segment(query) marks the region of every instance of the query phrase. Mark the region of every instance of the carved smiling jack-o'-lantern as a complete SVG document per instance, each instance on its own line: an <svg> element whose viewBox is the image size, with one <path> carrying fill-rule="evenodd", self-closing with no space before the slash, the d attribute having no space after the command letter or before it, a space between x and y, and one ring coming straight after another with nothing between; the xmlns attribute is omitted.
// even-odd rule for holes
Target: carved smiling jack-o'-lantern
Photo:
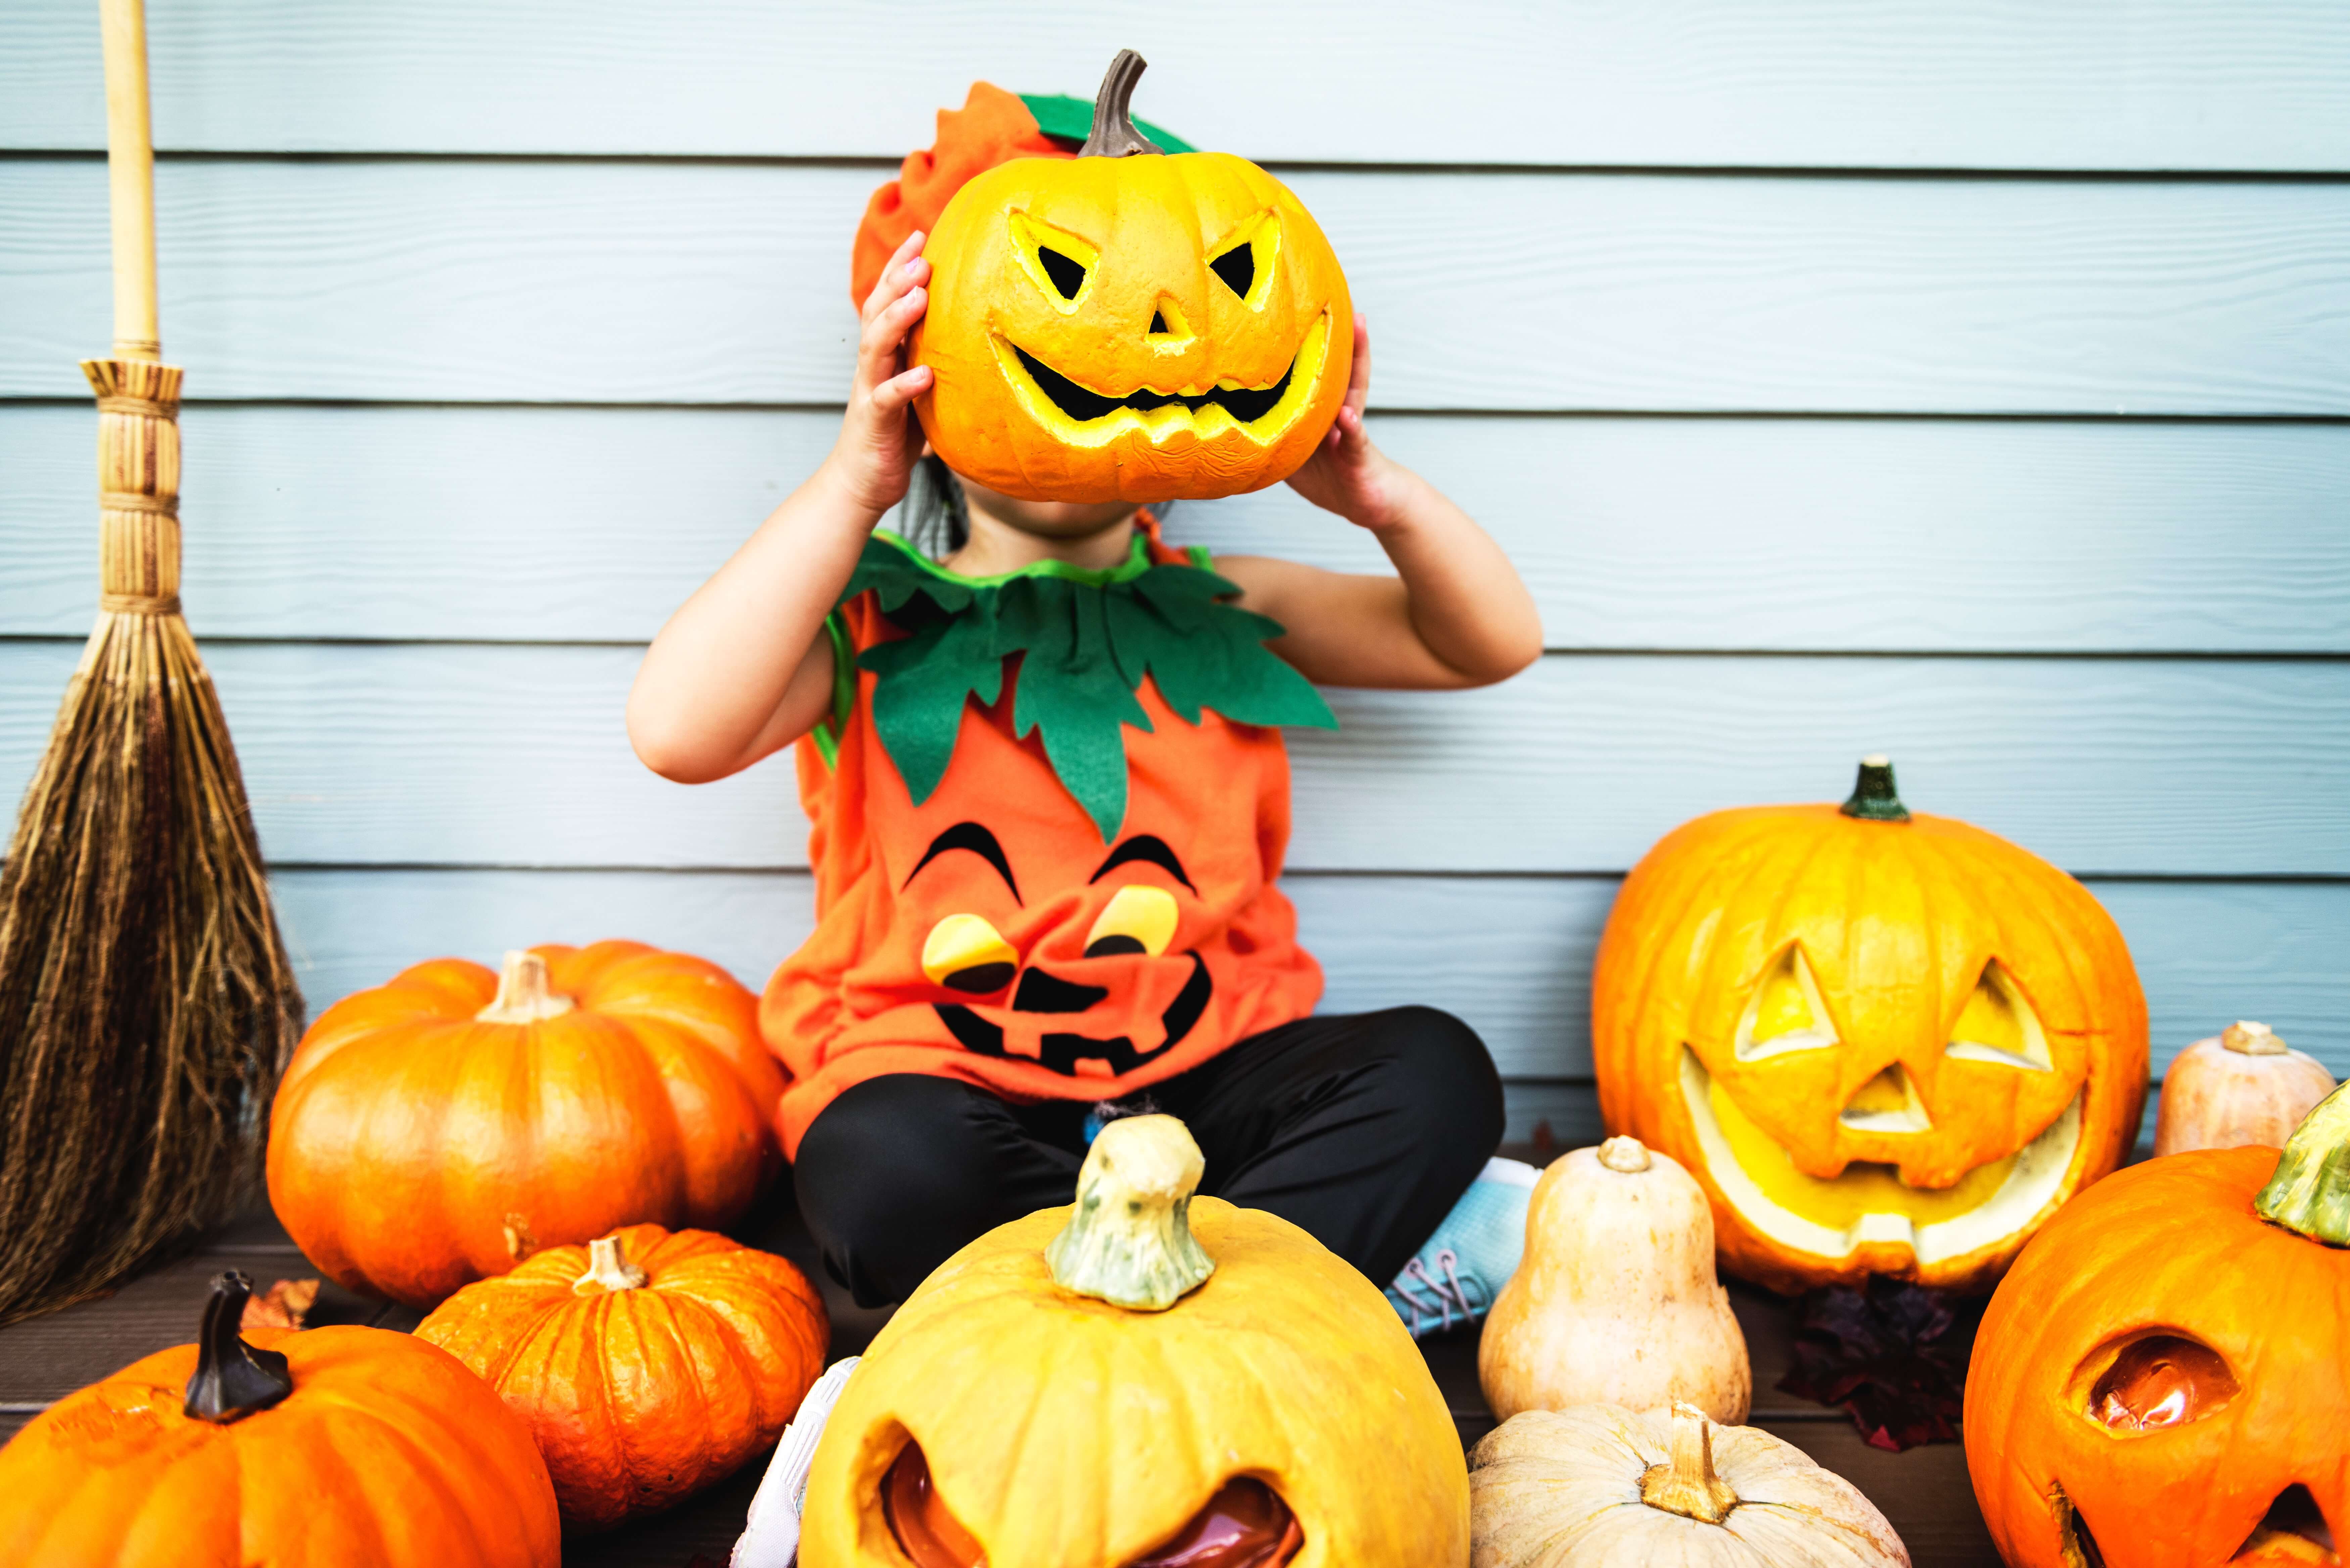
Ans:
<svg viewBox="0 0 2350 1568"><path fill-rule="evenodd" d="M1174 1117L1148 1116L1110 1122L1089 1150L1074 1207L1044 1210L988 1233L947 1262L910 1297L870 1346L827 1418L808 1477L800 1560L837 1568L1325 1568L1373 1563L1467 1568L1467 1473L1456 1429L1423 1359L1378 1290L1297 1227L1271 1215L1191 1194L1204 1168L1196 1143Z"/></svg>
<svg viewBox="0 0 2350 1568"><path fill-rule="evenodd" d="M2067 1206L2027 1248L1991 1301L1975 1344L1965 1395L1964 1433L1970 1477L1990 1532L2007 1563L2033 1568L2335 1568L2350 1521L2350 1089L2314 1110L2282 1150L2256 1146L2182 1151L2121 1171Z"/></svg>
<svg viewBox="0 0 2350 1568"><path fill-rule="evenodd" d="M1668 835L1630 874L1610 916L1595 971L1593 1031L1603 1112L1611 1132L1628 1132L1681 1161L1710 1192L1724 1264L1737 1273L1787 1292L1882 1272L1958 1289L1988 1285L2056 1205L2114 1168L2135 1138L2147 1083L2148 1040L2144 998L2118 929L2080 883L2012 844L1953 819L1910 815L1895 796L1890 764L1870 758L1846 805L1743 808L1704 816Z"/></svg>
<svg viewBox="0 0 2350 1568"><path fill-rule="evenodd" d="M931 366L936 383L916 404L926 436L952 470L990 488L1022 498L1080 503L1218 497L1262 488L1287 477L1314 452L1346 395L1352 351L1352 310L1343 274L1315 221L1284 184L1246 161L1223 153L1164 153L1132 127L1127 105L1144 62L1122 51L1097 99L1093 133L1076 160L1018 158L973 177L949 202L925 248L933 271L931 303L912 338L911 362Z"/></svg>

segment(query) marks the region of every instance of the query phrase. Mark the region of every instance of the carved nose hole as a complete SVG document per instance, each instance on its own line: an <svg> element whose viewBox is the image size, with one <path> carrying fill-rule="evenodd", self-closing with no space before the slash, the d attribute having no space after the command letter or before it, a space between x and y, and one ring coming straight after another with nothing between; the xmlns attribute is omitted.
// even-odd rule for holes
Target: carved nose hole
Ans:
<svg viewBox="0 0 2350 1568"><path fill-rule="evenodd" d="M1162 296L1157 303L1145 337L1154 350L1171 351L1189 344L1192 338L1192 332L1180 308L1171 296Z"/></svg>
<svg viewBox="0 0 2350 1568"><path fill-rule="evenodd" d="M1876 1133L1917 1133L1930 1130L1932 1123L1903 1064L1895 1062L1868 1081L1852 1097L1839 1116L1841 1124L1851 1130Z"/></svg>
<svg viewBox="0 0 2350 1568"><path fill-rule="evenodd" d="M2301 1542L2308 1542L2331 1554L2336 1550L2336 1542L2314 1499L2305 1485L2294 1483L2281 1493L2235 1555L2239 1559L2282 1547L2288 1551Z"/></svg>
<svg viewBox="0 0 2350 1568"><path fill-rule="evenodd" d="M1032 967L1023 976L1011 1003L1015 1012L1056 1014L1083 1012L1108 995L1107 988L1069 982Z"/></svg>

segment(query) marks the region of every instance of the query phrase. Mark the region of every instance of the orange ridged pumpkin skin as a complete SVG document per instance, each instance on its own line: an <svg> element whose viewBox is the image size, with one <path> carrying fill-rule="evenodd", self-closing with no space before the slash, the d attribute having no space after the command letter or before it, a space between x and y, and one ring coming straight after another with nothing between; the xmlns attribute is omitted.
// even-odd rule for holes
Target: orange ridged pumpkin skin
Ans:
<svg viewBox="0 0 2350 1568"><path fill-rule="evenodd" d="M915 403L926 437L954 472L1013 497L1078 503L1215 498L1261 489L1287 478L1315 452L1347 392L1354 319L1345 277L1328 241L1301 202L1274 176L1230 153L1013 159L974 177L949 202L924 249L932 270L930 305L910 337L910 362L931 367L936 381ZM1058 410L1019 362L1015 349L1101 397L1272 388L1292 374L1290 394L1245 425L1220 410L1121 410L1080 421ZM1261 249L1249 295L1237 294L1211 266L1261 222L1274 224L1276 239ZM1034 256L1056 235L1094 255L1077 296L1065 299Z"/></svg>
<svg viewBox="0 0 2350 1568"><path fill-rule="evenodd" d="M808 1568L904 1568L879 1496L885 1475L910 1440L920 1444L940 1498L995 1568L1121 1568L1166 1541L1232 1477L1258 1478L1295 1512L1305 1543L1287 1568L1469 1568L1469 1483L1457 1430L1418 1348L1377 1288L1294 1224L1203 1195L1190 1199L1188 1224L1216 1266L1206 1281L1162 1312L1134 1312L1058 1286L1044 1250L1072 1220L1072 1209L1045 1210L995 1229L947 1261L914 1292L871 1344L827 1419L809 1477L800 1552Z"/></svg>
<svg viewBox="0 0 2350 1568"><path fill-rule="evenodd" d="M1788 1293L1885 1272L1958 1290L1988 1288L2048 1213L2118 1165L2136 1137L2147 1085L2147 1022L2142 992L2117 926L2079 882L2014 844L1955 819L1866 820L1822 805L1739 808L1699 817L1665 836L1630 873L1609 916L1593 974L1593 1042L1606 1127L1668 1153L1697 1177L1712 1202L1722 1263L1734 1273ZM1861 1204L1865 1218L1808 1232L1766 1199L1775 1191L1727 1153L1717 1096L1777 1149L1778 1180L1833 1204L1847 1169L1891 1197ZM1749 1047L1767 980L1801 962L1826 1014L1813 1020L1821 1048ZM1979 1050L1953 1052L1954 1031L1987 985L2032 1019L2042 1065ZM1904 1083L1916 1094L1906 1131L1852 1111L1869 1088ZM1931 1200L1978 1170L1999 1206L1954 1193L1970 1205L1951 1231L1930 1231ZM2012 1189L1990 1179L2003 1168L2037 1176ZM1919 1206L1880 1222L1879 1201L1901 1205ZM2064 1139L2076 1106L2078 1136L2066 1159Z"/></svg>
<svg viewBox="0 0 2350 1568"><path fill-rule="evenodd" d="M755 999L715 964L631 942L605 941L584 948L536 947L553 992L573 999L571 1011L531 1023L481 1023L474 1016L499 994L499 975L467 960L432 960L331 1006L306 1033L276 1098L266 1161L270 1199L293 1239L322 1271L344 1285L429 1309L464 1283L504 1272L541 1247L590 1241L627 1223L720 1227L741 1215L781 1165L772 1121L785 1075L758 1042Z"/></svg>
<svg viewBox="0 0 2350 1568"><path fill-rule="evenodd" d="M598 1530L665 1508L731 1472L777 1438L821 1371L830 1330L820 1297L791 1262L710 1232L638 1225L615 1231L622 1258L645 1275L635 1289L574 1291L589 1268L589 1248L567 1244L536 1253L510 1272L465 1286L425 1319L416 1335L450 1352L493 1387L528 1425L547 1464L564 1520Z"/></svg>
<svg viewBox="0 0 2350 1568"><path fill-rule="evenodd" d="M0 1561L15 1568L556 1568L560 1529L546 1469L525 1428L485 1386L443 1352L391 1331L338 1325L301 1332L254 1330L246 1342L286 1355L296 1387L281 1403L222 1427L182 1415L183 1389L198 1361L194 1345L161 1351L69 1396L35 1417L0 1453Z"/></svg>
<svg viewBox="0 0 2350 1568"><path fill-rule="evenodd" d="M2065 1568L2064 1499L2086 1525L2107 1568L2212 1568L2223 1564L2308 1568L2326 1560L2304 1542L2234 1556L2289 1487L2304 1486L2341 1541L2350 1525L2350 1254L2259 1220L2251 1202L2279 1164L2278 1149L2251 1146L2168 1155L2116 1173L2072 1201L2031 1242L1993 1296L1975 1343L1965 1394L1964 1441L1975 1494L2000 1554L2015 1568ZM2119 1434L2091 1416L2091 1391L2132 1343L2155 1334L2192 1338L2218 1354L2237 1386L2233 1395L2174 1425Z"/></svg>

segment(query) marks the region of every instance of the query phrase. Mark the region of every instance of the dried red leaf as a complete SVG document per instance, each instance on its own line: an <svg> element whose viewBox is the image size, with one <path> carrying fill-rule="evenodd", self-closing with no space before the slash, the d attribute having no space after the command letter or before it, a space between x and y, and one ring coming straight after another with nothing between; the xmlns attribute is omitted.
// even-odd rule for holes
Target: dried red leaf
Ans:
<svg viewBox="0 0 2350 1568"><path fill-rule="evenodd" d="M1793 1345L1794 1366L1778 1386L1781 1390L1846 1410L1869 1445L1893 1452L1929 1443L1959 1441L1965 1376L1983 1303L1876 1275L1863 1290L1835 1286L1809 1293L1800 1303L1800 1322Z"/></svg>
<svg viewBox="0 0 2350 1568"><path fill-rule="evenodd" d="M247 1332L258 1329L301 1329L319 1293L322 1282L316 1278L297 1280L276 1280L265 1293L253 1295L245 1302L239 1330Z"/></svg>

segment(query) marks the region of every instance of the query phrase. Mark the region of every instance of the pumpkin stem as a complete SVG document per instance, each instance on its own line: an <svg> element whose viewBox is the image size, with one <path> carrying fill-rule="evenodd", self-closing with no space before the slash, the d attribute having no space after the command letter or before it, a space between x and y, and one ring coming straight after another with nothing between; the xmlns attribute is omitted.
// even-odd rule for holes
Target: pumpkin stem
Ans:
<svg viewBox="0 0 2350 1568"><path fill-rule="evenodd" d="M2272 1179L2254 1199L2254 1211L2263 1220L2330 1246L2350 1248L2350 1084L2345 1084L2313 1109L2287 1141Z"/></svg>
<svg viewBox="0 0 2350 1568"><path fill-rule="evenodd" d="M1709 1523L1720 1523L1741 1501L1734 1491L1714 1470L1711 1447L1711 1424L1702 1411L1677 1399L1671 1406L1671 1455L1669 1462L1649 1467L1641 1477L1641 1501L1649 1506Z"/></svg>
<svg viewBox="0 0 2350 1568"><path fill-rule="evenodd" d="M1055 1281L1065 1289L1137 1311L1163 1311L1208 1278L1217 1266L1190 1231L1187 1208L1204 1170L1204 1158L1182 1121L1166 1115L1147 1115L1113 1120L1097 1135L1080 1173L1076 1203L1066 1226L1044 1250Z"/></svg>
<svg viewBox="0 0 2350 1568"><path fill-rule="evenodd" d="M183 1414L190 1418L224 1425L277 1404L295 1389L285 1355L250 1345L240 1337L239 1328L252 1282L242 1272L231 1270L213 1277L198 1343L198 1365L186 1384Z"/></svg>
<svg viewBox="0 0 2350 1568"><path fill-rule="evenodd" d="M551 990L547 962L541 954L525 950L510 950L504 955L497 992L492 1002L474 1014L477 1022L507 1024L526 1024L568 1013L576 1005L573 997Z"/></svg>
<svg viewBox="0 0 2350 1568"><path fill-rule="evenodd" d="M1899 823L1908 821L1911 815L1898 796L1893 767L1888 757L1880 753L1862 758L1854 791L1839 810L1846 815L1866 820Z"/></svg>
<svg viewBox="0 0 2350 1568"><path fill-rule="evenodd" d="M1599 1146L1596 1158L1605 1168L1621 1174L1635 1174L1647 1170L1651 1163L1649 1152L1638 1138L1627 1135L1607 1138Z"/></svg>
<svg viewBox="0 0 2350 1568"><path fill-rule="evenodd" d="M2220 1037L2223 1047L2230 1051L2255 1056L2281 1055L2290 1054L2287 1044L2265 1023L2251 1021L2240 1021L2227 1027Z"/></svg>
<svg viewBox="0 0 2350 1568"><path fill-rule="evenodd" d="M626 1258L619 1234L590 1241L588 1270L576 1278L571 1288L578 1295L625 1291L643 1287L649 1280L643 1268Z"/></svg>
<svg viewBox="0 0 2350 1568"><path fill-rule="evenodd" d="M1163 154L1164 150L1139 132L1131 120L1130 100L1135 87L1148 62L1133 49L1123 49L1116 56L1097 91L1090 133L1076 156L1121 158L1137 154Z"/></svg>

